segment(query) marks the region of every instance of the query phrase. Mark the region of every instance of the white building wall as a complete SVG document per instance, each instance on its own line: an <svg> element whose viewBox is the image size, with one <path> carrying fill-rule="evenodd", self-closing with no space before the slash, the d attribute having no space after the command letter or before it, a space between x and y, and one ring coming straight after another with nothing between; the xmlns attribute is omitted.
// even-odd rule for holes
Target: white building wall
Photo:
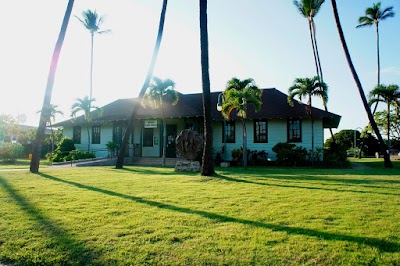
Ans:
<svg viewBox="0 0 400 266"><path fill-rule="evenodd" d="M268 122L268 143L254 143L254 125L252 120L246 120L247 142L247 147L250 151L254 150L260 151L263 150L267 152L270 158L274 160L276 157L272 149L278 142L287 142L287 119L270 119ZM226 143L226 160L231 160L232 158L231 154L232 150L243 147L243 128L241 120L237 120L235 123L235 143ZM222 158L224 159L222 152L223 141L222 136L223 121L215 121L213 124L214 155L215 157L216 153L221 153ZM311 120L302 120L302 142L294 143L307 149L307 150L311 150ZM323 148L324 132L321 119L316 119L314 123L314 148Z"/></svg>

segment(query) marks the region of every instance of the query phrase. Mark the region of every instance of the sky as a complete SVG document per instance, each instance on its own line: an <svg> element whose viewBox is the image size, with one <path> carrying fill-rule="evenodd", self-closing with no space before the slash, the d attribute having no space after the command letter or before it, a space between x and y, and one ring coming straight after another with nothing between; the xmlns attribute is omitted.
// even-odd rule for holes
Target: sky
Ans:
<svg viewBox="0 0 400 266"><path fill-rule="evenodd" d="M81 0L75 2L59 61L51 101L65 114L56 116L57 123L70 118L72 104L79 98L89 95L90 45L90 34L76 17L81 17L81 12L88 9L95 10L104 17L103 30L111 29L111 33L95 36L94 47L93 94L96 106L103 106L117 99L137 97L142 86L149 66L157 33L162 0ZM287 93L295 78L316 76L307 20L300 15L291 0L274 1L270 0L208 0L209 51L211 91L223 91L227 81L233 77L243 78L253 78L260 88L274 88ZM21 115L21 123L34 126L38 126L39 116L38 111L42 106L51 59L68 0L13 0L0 3L0 21L2 36L0 43L0 114ZM176 90L182 93L198 93L202 92L200 54L199 19L199 1L169 0L163 38L154 74L163 79L170 78L176 82ZM328 110L342 116L339 128L334 130L363 128L369 121L345 59L333 16L331 2L327 0L315 18L318 45L325 81L329 87ZM366 94L377 84L376 39L374 27L357 29L358 19L374 1L364 0L337 0L342 25L352 58ZM400 84L400 0L382 0L382 8L393 6L396 16L380 23L381 67L381 84ZM316 97L312 104L322 109L322 101Z"/></svg>

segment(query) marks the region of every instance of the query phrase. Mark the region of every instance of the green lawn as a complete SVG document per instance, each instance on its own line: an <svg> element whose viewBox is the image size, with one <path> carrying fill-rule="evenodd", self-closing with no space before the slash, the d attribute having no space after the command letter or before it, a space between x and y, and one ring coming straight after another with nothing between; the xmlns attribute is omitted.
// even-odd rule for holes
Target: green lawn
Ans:
<svg viewBox="0 0 400 266"><path fill-rule="evenodd" d="M30 160L28 159L19 159L14 163L12 163L0 161L0 170L11 169L29 169L30 165ZM41 160L40 163L40 167L47 167L51 164L46 160Z"/></svg>
<svg viewBox="0 0 400 266"><path fill-rule="evenodd" d="M349 158L350 162L355 163L361 164L368 167L373 168L382 168L383 166L383 160L382 158L378 159L374 158L360 158L362 159L354 158ZM400 169L400 160L396 158L397 159L392 159L392 162L395 169Z"/></svg>
<svg viewBox="0 0 400 266"><path fill-rule="evenodd" d="M218 176L214 178L203 177L192 173L175 173L172 168L134 167L118 170L111 167L54 169L41 167L41 174L32 174L27 171L0 171L0 262L15 265L61 265L144 265L148 264L181 265L400 265L400 165L396 163L395 168L341 169L273 168L217 168Z"/></svg>

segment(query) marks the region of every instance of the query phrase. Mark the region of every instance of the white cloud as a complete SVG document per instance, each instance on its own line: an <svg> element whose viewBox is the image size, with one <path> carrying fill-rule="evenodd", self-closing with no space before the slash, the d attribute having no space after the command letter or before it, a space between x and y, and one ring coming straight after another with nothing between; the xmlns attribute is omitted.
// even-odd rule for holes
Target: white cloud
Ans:
<svg viewBox="0 0 400 266"><path fill-rule="evenodd" d="M387 67L382 69L381 72L381 73L393 75L400 76L400 69L398 67L390 66L392 67Z"/></svg>

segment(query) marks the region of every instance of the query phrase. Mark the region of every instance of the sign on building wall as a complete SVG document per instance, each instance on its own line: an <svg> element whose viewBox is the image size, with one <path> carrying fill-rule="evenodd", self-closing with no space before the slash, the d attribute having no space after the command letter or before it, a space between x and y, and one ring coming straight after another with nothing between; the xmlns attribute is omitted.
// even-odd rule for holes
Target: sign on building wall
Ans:
<svg viewBox="0 0 400 266"><path fill-rule="evenodd" d="M157 120L145 120L144 123L144 128L157 128Z"/></svg>

